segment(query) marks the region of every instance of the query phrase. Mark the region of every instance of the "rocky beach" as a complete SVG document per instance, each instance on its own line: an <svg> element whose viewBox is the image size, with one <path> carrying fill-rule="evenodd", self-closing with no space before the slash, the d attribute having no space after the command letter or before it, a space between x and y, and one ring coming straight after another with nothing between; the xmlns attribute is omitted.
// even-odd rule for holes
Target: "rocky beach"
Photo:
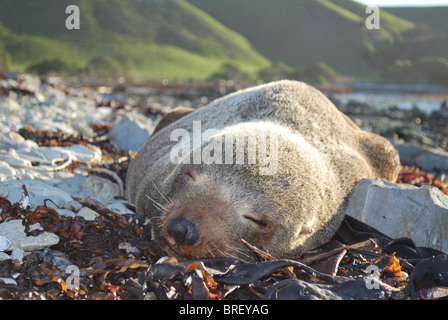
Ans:
<svg viewBox="0 0 448 320"><path fill-rule="evenodd" d="M128 163L151 134L161 117L176 106L199 107L217 98L242 88L231 82L212 84L171 84L167 81L151 85L128 85L124 83L113 85L81 85L56 78L40 79L32 75L7 72L0 76L0 299L121 299L192 298L188 283L183 280L174 285L174 273L181 275L189 274L201 289L193 289L194 298L223 298L235 294L234 298L272 297L272 277L269 283L259 281L254 293L244 285L231 282L222 268L209 262L198 262L194 265L173 261L154 267L162 255L151 241L149 221L137 213L124 196L126 170ZM404 167L397 184L387 184L381 181L362 181L348 202L347 214L365 224L365 233L373 236L332 249L338 258L331 258L334 267L328 279L328 272L316 271L317 275L329 283L339 277L347 277L344 281L335 282L331 297L339 299L354 299L351 295L341 294L341 283L347 286L350 276L341 272L343 256L355 243L363 243L350 249L355 252L361 248L374 252L369 261L382 260L385 277L382 286L385 295L362 291L366 299L405 298L404 288L408 289L417 260L439 256L439 263L446 268L446 262L438 255L448 251L446 232L448 225L448 124L448 109L442 100L440 109L428 113L416 108L404 110L395 107L380 109L354 101L343 103L334 97L331 92L325 92L338 108L352 118L361 128L378 133L390 139L399 151ZM398 269L394 251L383 250L386 242L406 238L412 241L399 244L418 253L413 255L414 265L404 257ZM69 266L75 266L85 283L73 289L68 288L70 274L66 271ZM284 270L278 281L288 279L287 262L280 263L262 275L268 275L277 270ZM420 292L430 298L447 295L444 290ZM174 293L162 291L161 283L176 289ZM226 266L242 266L234 261L220 261ZM302 261L295 264L295 268L311 268ZM227 281L234 286L232 290L220 286ZM166 277L167 266L171 266L171 275ZM350 263L360 258L352 254ZM237 287L244 287L244 293L238 293ZM273 256L266 261L276 261Z"/></svg>

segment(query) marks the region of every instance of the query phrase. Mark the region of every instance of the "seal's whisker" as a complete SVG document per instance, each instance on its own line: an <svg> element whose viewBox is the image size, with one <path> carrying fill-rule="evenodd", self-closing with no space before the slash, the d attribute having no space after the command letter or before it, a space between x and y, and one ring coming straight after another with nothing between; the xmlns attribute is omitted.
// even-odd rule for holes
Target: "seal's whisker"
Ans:
<svg viewBox="0 0 448 320"><path fill-rule="evenodd" d="M158 209L163 212L168 212L168 210L162 205L153 199L148 195L145 196L148 198L151 202L152 200L153 205ZM158 207L155 206L157 205Z"/></svg>
<svg viewBox="0 0 448 320"><path fill-rule="evenodd" d="M223 256L229 258L239 259L239 258L225 251L220 250L216 245L212 243L212 244L219 253Z"/></svg>
<svg viewBox="0 0 448 320"><path fill-rule="evenodd" d="M222 256L227 257L233 257L231 255L224 251L219 250L221 249L216 249Z"/></svg>
<svg viewBox="0 0 448 320"><path fill-rule="evenodd" d="M211 251L209 246L207 246L207 249L210 254L213 258L216 258L213 252L212 253L212 249Z"/></svg>
<svg viewBox="0 0 448 320"><path fill-rule="evenodd" d="M163 233L164 221L167 217L163 215L157 215L159 216L154 216L150 218L149 219L153 226L156 227L159 232L159 233Z"/></svg>
<svg viewBox="0 0 448 320"><path fill-rule="evenodd" d="M151 181L156 190L163 199L168 203L174 204L172 200L170 199L168 200L160 191L154 182L155 181Z"/></svg>
<svg viewBox="0 0 448 320"><path fill-rule="evenodd" d="M162 212L165 212L163 210L154 204L153 205L152 203L153 207Z"/></svg>
<svg viewBox="0 0 448 320"><path fill-rule="evenodd" d="M227 257L226 253L225 253L218 248L214 243L211 243L220 254L226 257Z"/></svg>
<svg viewBox="0 0 448 320"><path fill-rule="evenodd" d="M153 216L150 218L149 219L150 221L155 220L165 220L167 217L163 215L159 215L157 216Z"/></svg>
<svg viewBox="0 0 448 320"><path fill-rule="evenodd" d="M153 205L153 207L162 212L164 211L161 211L161 209L157 206L155 204L151 204Z"/></svg>
<svg viewBox="0 0 448 320"><path fill-rule="evenodd" d="M235 247L225 244L224 244L226 247L232 250L237 252L238 253L247 257L249 258L251 257L247 254L243 252L245 251L247 251L240 248Z"/></svg>

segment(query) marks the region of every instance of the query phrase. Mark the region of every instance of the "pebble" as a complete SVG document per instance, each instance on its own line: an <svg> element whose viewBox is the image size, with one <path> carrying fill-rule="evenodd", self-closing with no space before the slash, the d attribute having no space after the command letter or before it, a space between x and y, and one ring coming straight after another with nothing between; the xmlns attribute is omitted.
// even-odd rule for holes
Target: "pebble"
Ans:
<svg viewBox="0 0 448 320"><path fill-rule="evenodd" d="M11 221L4 222L0 224L0 235L8 238L11 243L9 247L5 251L13 251L16 249L20 249L24 251L30 251L42 249L59 243L59 238L55 233L44 232L37 236L26 236L25 228L22 224L22 220L9 220ZM30 225L30 232L37 229L41 230L40 225L36 224L34 225Z"/></svg>
<svg viewBox="0 0 448 320"><path fill-rule="evenodd" d="M123 243L119 243L118 248L118 249L122 249L126 250L126 253L129 254L135 253L139 253L139 249L126 242L121 242Z"/></svg>
<svg viewBox="0 0 448 320"><path fill-rule="evenodd" d="M17 174L16 170L7 163L3 161L0 160L0 182L1 182L17 178Z"/></svg>
<svg viewBox="0 0 448 320"><path fill-rule="evenodd" d="M60 270L66 270L72 263L63 253L48 248L44 248L40 254L40 258L41 257L43 261L51 261L53 265L54 266Z"/></svg>
<svg viewBox="0 0 448 320"><path fill-rule="evenodd" d="M9 285L17 285L17 283L14 279L10 278L0 278L0 279L4 284ZM0 259L1 261L1 256Z"/></svg>
<svg viewBox="0 0 448 320"><path fill-rule="evenodd" d="M11 253L11 258L14 259L19 260L17 261L22 262L22 260L25 255L25 251L20 248L15 248Z"/></svg>
<svg viewBox="0 0 448 320"><path fill-rule="evenodd" d="M134 112L130 112L123 117L121 121L117 123L115 127L109 132L108 137L110 139L122 150L129 151L138 151L143 145L149 137L151 133L155 127L152 119L144 117L143 115Z"/></svg>
<svg viewBox="0 0 448 320"><path fill-rule="evenodd" d="M0 235L0 252L6 251L10 246L11 244L11 242L7 237Z"/></svg>
<svg viewBox="0 0 448 320"><path fill-rule="evenodd" d="M77 214L77 216L83 217L86 220L95 220L96 217L100 215L96 212L87 207L83 207Z"/></svg>
<svg viewBox="0 0 448 320"><path fill-rule="evenodd" d="M0 252L0 261L5 260L11 259L11 256L3 252Z"/></svg>
<svg viewBox="0 0 448 320"><path fill-rule="evenodd" d="M92 194L95 198L101 202L107 202L115 197L120 196L120 188L117 183L115 183L107 179L93 175L88 177L85 181L83 186L83 190L87 192Z"/></svg>
<svg viewBox="0 0 448 320"><path fill-rule="evenodd" d="M413 165L419 168L430 172L437 171L448 172L448 152L440 150L425 146L419 146L397 140L393 141L394 146L400 154L400 158L403 165Z"/></svg>

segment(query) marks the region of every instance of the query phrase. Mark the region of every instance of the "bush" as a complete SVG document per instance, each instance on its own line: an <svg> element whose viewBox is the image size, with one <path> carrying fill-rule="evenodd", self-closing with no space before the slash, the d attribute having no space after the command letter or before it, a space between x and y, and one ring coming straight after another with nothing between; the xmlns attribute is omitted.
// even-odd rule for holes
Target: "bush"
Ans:
<svg viewBox="0 0 448 320"><path fill-rule="evenodd" d="M340 76L336 70L326 64L322 62L318 62L313 64L306 67L299 73L299 77L304 80L314 83L318 83L323 84L329 82L333 82L339 80Z"/></svg>
<svg viewBox="0 0 448 320"><path fill-rule="evenodd" d="M232 80L238 82L250 82L252 79L251 75L245 71L238 65L232 62L224 62L217 71L211 74L206 80L212 81L227 80Z"/></svg>
<svg viewBox="0 0 448 320"><path fill-rule="evenodd" d="M118 61L114 58L110 56L100 56L92 59L88 62L84 70L87 75L98 78L108 78L121 76L123 71L122 67Z"/></svg>
<svg viewBox="0 0 448 320"><path fill-rule="evenodd" d="M58 58L53 59L44 60L30 66L26 70L27 72L36 73L40 75L46 75L54 73L57 74L69 74L74 73L75 67L62 60Z"/></svg>
<svg viewBox="0 0 448 320"><path fill-rule="evenodd" d="M416 67L412 61L408 59L399 59L394 61L394 64L385 70L382 75L383 80L390 82L403 83L425 83L421 76L416 72Z"/></svg>
<svg viewBox="0 0 448 320"><path fill-rule="evenodd" d="M384 80L397 82L398 83L412 83L431 84L448 86L448 59L440 57L427 57L414 61L407 59L396 60L394 64L385 71L382 76Z"/></svg>
<svg viewBox="0 0 448 320"><path fill-rule="evenodd" d="M281 63L274 63L267 67L259 71L258 74L259 79L266 82L275 81L283 79L294 79L296 76L296 70L295 70L291 67L285 64L280 62Z"/></svg>
<svg viewBox="0 0 448 320"><path fill-rule="evenodd" d="M418 64L419 66L419 71L424 74L429 84L436 84L441 85L448 86L448 59L440 57L427 57L419 60Z"/></svg>

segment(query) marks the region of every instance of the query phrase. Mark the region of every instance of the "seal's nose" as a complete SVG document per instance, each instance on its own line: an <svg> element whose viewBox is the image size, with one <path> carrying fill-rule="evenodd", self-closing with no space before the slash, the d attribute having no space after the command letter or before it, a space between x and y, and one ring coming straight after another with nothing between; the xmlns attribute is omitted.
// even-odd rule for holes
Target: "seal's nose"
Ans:
<svg viewBox="0 0 448 320"><path fill-rule="evenodd" d="M196 243L199 237L195 224L191 221L183 216L181 216L172 220L168 222L167 227L168 233L180 244L192 245Z"/></svg>

